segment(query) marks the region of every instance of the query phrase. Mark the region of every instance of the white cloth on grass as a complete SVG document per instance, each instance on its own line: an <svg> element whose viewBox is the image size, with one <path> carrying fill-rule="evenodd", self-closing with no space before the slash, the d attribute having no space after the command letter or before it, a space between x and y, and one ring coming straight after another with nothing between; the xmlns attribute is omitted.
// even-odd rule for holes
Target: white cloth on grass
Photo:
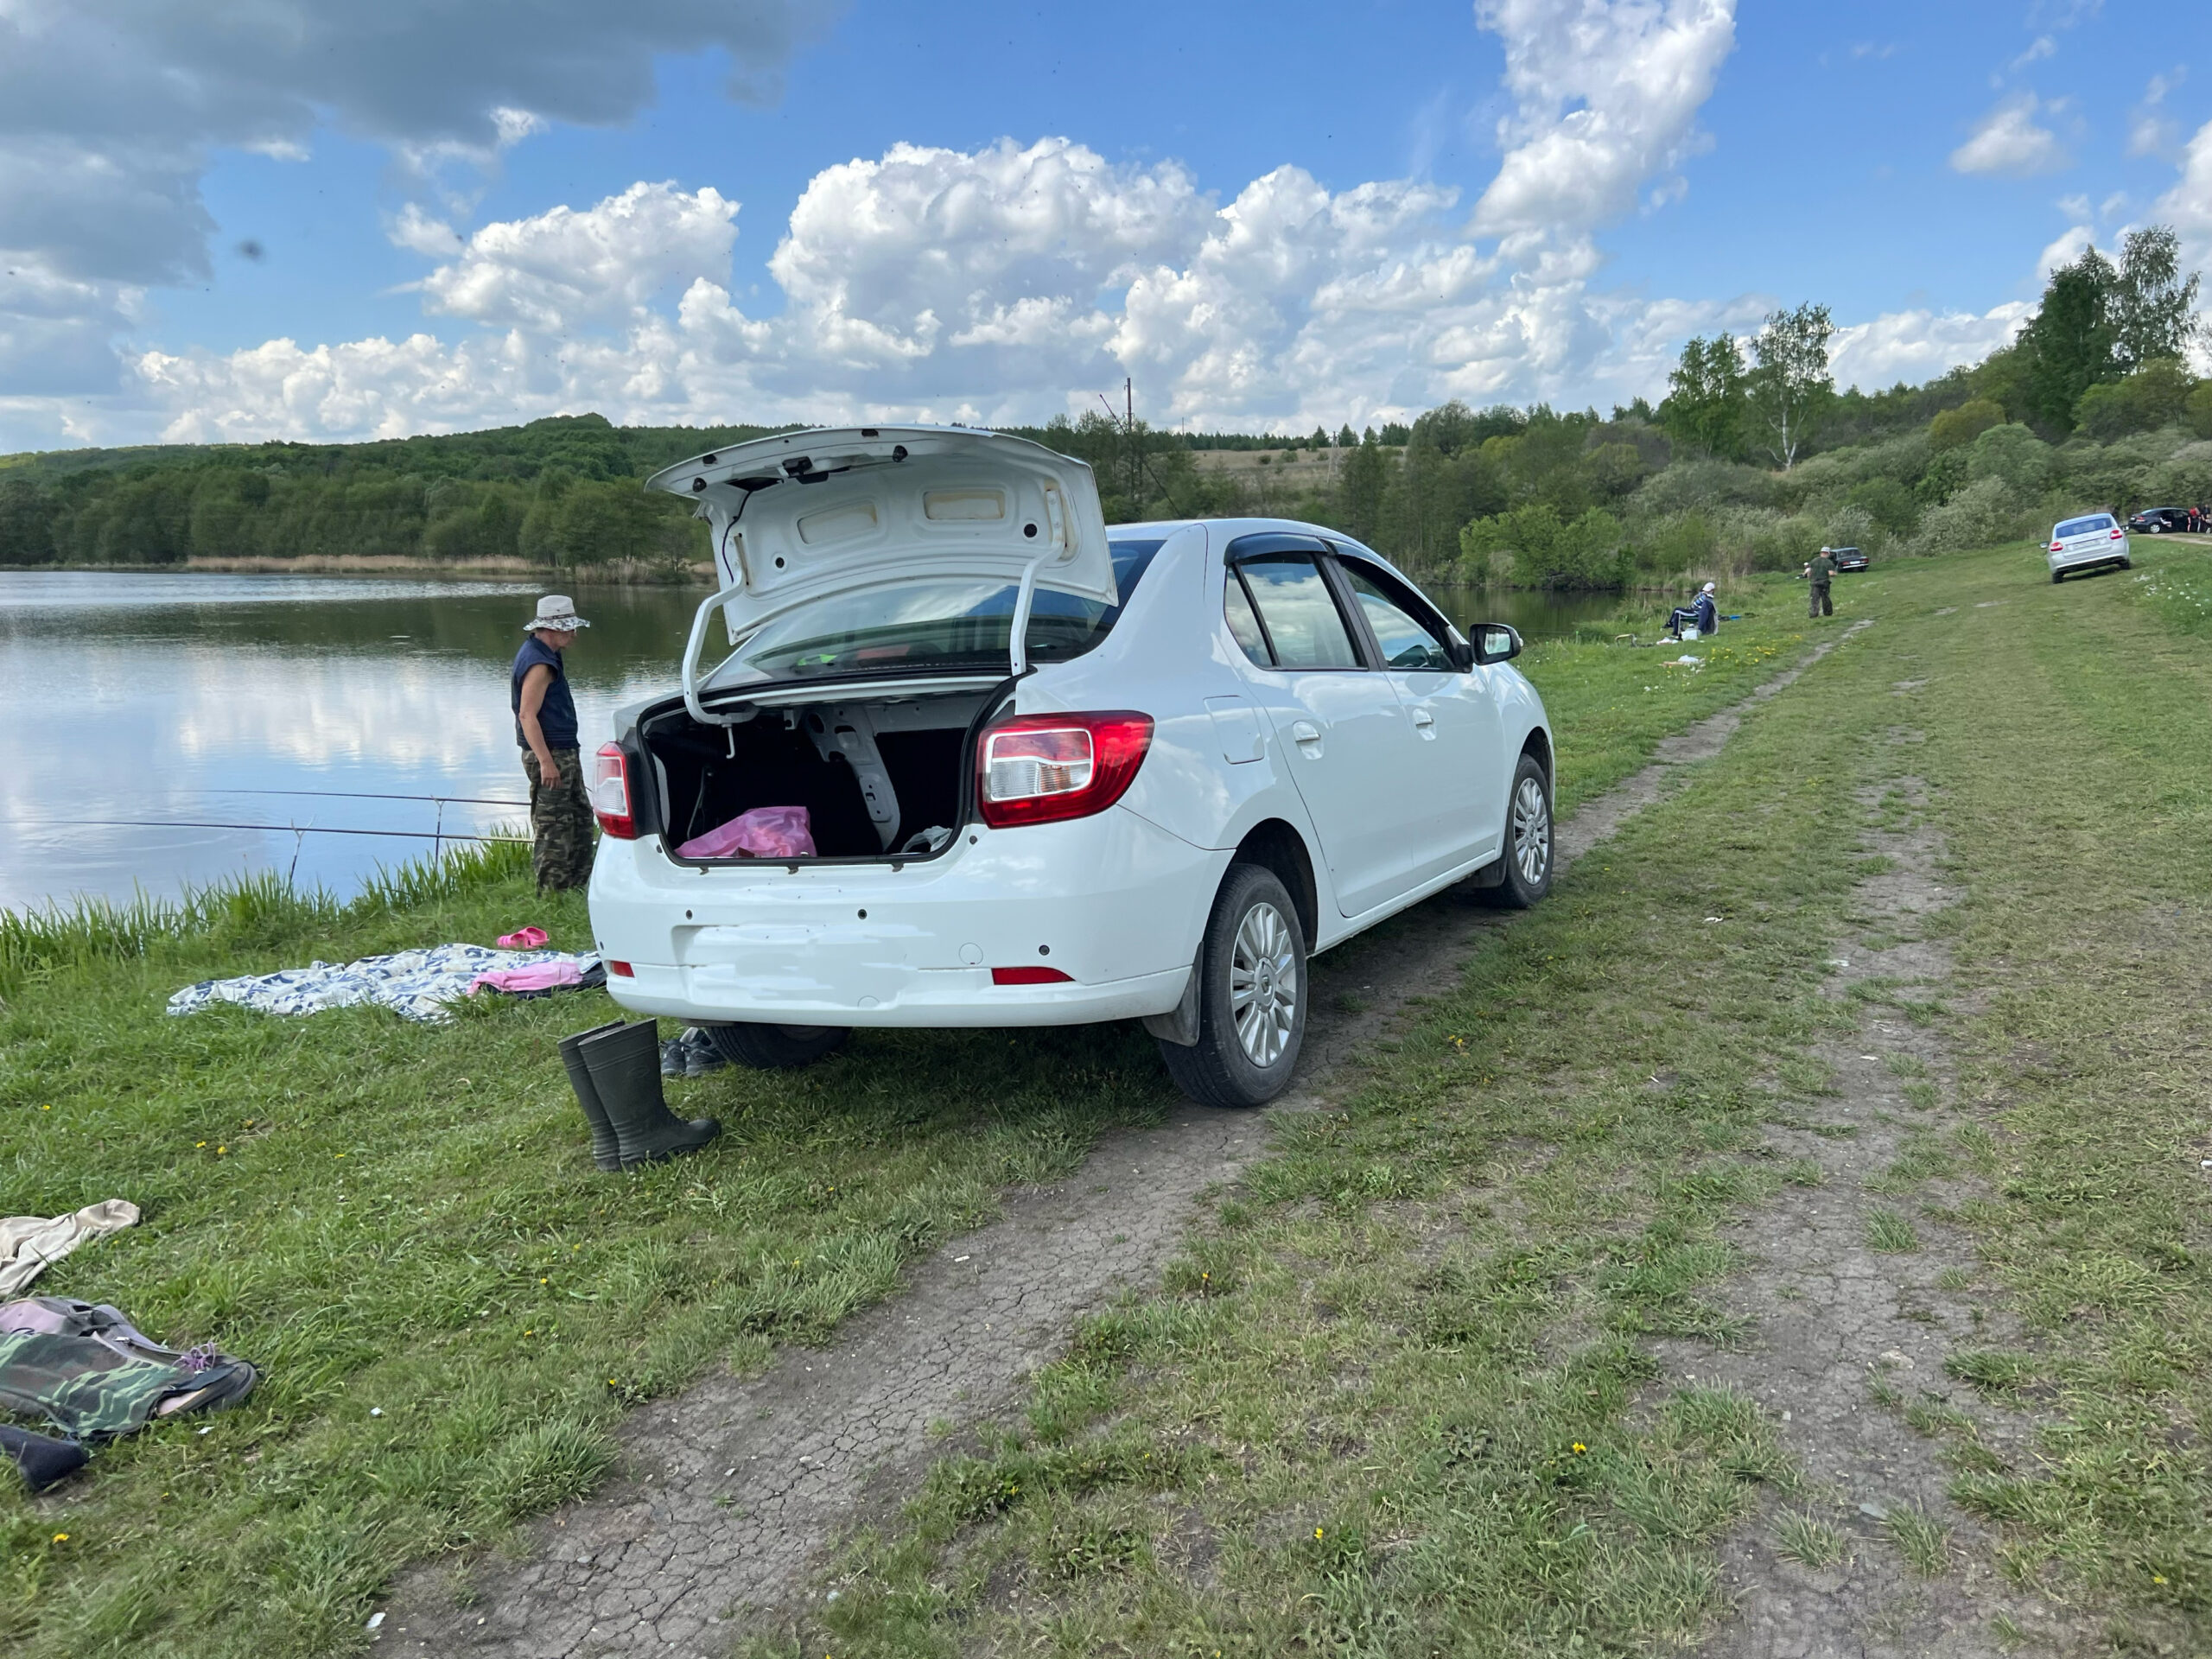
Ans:
<svg viewBox="0 0 2212 1659"><path fill-rule="evenodd" d="M137 1206L124 1199L111 1198L85 1207L73 1213L50 1217L19 1217L0 1218L0 1299L10 1298L36 1278L48 1265L64 1257L86 1240L135 1225L141 1217Z"/></svg>
<svg viewBox="0 0 2212 1659"><path fill-rule="evenodd" d="M170 1015L191 1014L215 1003L232 1003L276 1014L298 1015L367 1003L385 1006L413 1020L440 1021L452 1017L444 1005L464 998L480 974L550 963L573 963L588 984L600 961L595 954L575 956L555 950L511 951L465 944L448 944L335 964L321 962L271 974L203 982L179 991L168 999L167 1010Z"/></svg>

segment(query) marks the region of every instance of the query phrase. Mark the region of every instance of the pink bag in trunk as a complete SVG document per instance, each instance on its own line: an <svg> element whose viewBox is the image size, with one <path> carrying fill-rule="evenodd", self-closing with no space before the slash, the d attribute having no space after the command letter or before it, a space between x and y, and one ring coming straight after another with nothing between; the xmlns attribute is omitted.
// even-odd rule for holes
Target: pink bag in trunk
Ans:
<svg viewBox="0 0 2212 1659"><path fill-rule="evenodd" d="M816 855L808 809L803 806L772 806L754 809L677 847L677 856L694 858L741 856L785 858Z"/></svg>

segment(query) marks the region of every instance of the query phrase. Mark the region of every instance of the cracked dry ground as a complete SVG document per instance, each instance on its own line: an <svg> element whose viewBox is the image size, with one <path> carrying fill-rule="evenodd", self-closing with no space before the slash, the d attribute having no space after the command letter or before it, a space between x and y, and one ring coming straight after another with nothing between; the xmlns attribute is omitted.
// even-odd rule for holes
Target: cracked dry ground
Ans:
<svg viewBox="0 0 2212 1659"><path fill-rule="evenodd" d="M1943 877L1942 838L1929 824L1927 785L1909 770L1918 732L1891 730L1879 779L1857 791L1869 818L1860 845L1877 871L1856 884L1851 923L1825 988L1838 1027L1812 1052L1831 1073L1830 1090L1804 1113L1778 1112L1768 1145L1793 1168L1789 1198L1743 1217L1730 1232L1749 1265L1713 1299L1745 1335L1738 1345L1717 1349L1681 1339L1655 1344L1674 1380L1742 1390L1768 1409L1807 1479L1796 1498L1775 1500L1723 1546L1724 1580L1737 1613L1705 1650L1724 1659L1872 1659L1999 1655L2033 1641L2040 1650L2075 1650L2092 1635L2079 1616L2004 1580L1990 1567L1993 1540L1945 1495L1952 1471L1937 1460L1933 1438L1948 1434L1971 1449L2024 1457L2032 1422L1981 1407L1971 1388L1946 1374L1947 1356L2016 1336L1982 1284L1974 1249L1940 1217L1972 1192L1942 1147L1961 1128L1949 1047L1933 1016L1944 1007L1951 951L1928 924L1958 896ZM1793 1560L1783 1529L1809 1521L1827 1546Z"/></svg>
<svg viewBox="0 0 2212 1659"><path fill-rule="evenodd" d="M1149 1282L1172 1253L1201 1193L1234 1178L1267 1147L1267 1116L1185 1107L1156 1128L1109 1137L1068 1181L1008 1196L1000 1221L952 1242L912 1270L901 1295L851 1319L825 1348L788 1351L753 1378L721 1375L634 1412L621 1429L622 1465L607 1489L524 1528L516 1554L413 1572L397 1586L377 1637L408 1652L543 1659L720 1653L746 1628L747 1613L788 1600L838 1530L868 1505L909 1489L939 1431L987 1421L1034 1370L1062 1351L1075 1319L1129 1286ZM1456 971L1484 931L1506 919L1466 892L1438 897L1316 963L1310 1025L1297 1084L1275 1111L1310 1108L1318 1088L1419 994ZM1790 684L1862 622L1821 645L1745 700L1660 744L1652 765L1560 823L1557 857L1563 870L1669 788L1681 766L1718 753L1749 709Z"/></svg>

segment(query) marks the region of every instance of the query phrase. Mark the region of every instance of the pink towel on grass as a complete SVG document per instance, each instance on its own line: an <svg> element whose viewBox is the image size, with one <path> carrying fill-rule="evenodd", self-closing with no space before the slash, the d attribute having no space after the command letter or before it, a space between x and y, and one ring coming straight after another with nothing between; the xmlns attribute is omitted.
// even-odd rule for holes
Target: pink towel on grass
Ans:
<svg viewBox="0 0 2212 1659"><path fill-rule="evenodd" d="M784 858L816 855L808 810L803 806L773 806L753 809L677 847L678 856L694 858L738 856Z"/></svg>
<svg viewBox="0 0 2212 1659"><path fill-rule="evenodd" d="M477 976L470 985L470 995L484 987L511 994L538 992L580 985L582 975L574 960L537 963L514 969L488 970Z"/></svg>

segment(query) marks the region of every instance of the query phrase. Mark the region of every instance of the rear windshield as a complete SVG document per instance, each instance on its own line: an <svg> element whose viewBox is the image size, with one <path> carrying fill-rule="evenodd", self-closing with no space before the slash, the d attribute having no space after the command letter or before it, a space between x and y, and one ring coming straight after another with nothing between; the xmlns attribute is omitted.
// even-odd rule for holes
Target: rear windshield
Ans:
<svg viewBox="0 0 2212 1659"><path fill-rule="evenodd" d="M2088 534L2101 531L2107 531L2114 527L2114 522L2109 514L2100 514L2064 522L2057 524L2052 539L2063 540L2074 536Z"/></svg>
<svg viewBox="0 0 2212 1659"><path fill-rule="evenodd" d="M987 578L936 576L888 582L823 600L769 620L740 645L714 677L716 683L887 673L927 672L969 665L1006 665L1019 586ZM1156 539L1115 541L1109 544L1120 604L1111 607L1039 587L1033 596L1027 638L1027 657L1033 662L1065 661L1092 650L1108 636L1162 542Z"/></svg>

